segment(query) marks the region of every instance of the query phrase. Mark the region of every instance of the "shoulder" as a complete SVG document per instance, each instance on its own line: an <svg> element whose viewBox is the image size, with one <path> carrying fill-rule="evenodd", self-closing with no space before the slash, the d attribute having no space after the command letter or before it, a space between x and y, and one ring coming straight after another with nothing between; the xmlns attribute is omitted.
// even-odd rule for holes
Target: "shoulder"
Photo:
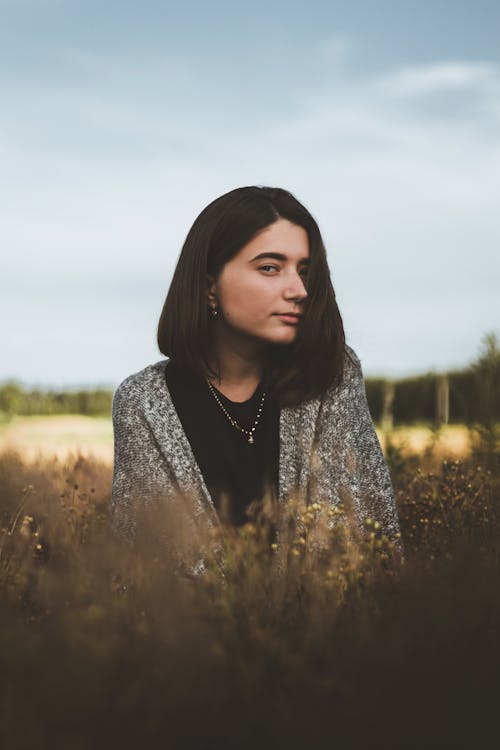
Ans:
<svg viewBox="0 0 500 750"><path fill-rule="evenodd" d="M344 363L344 367L350 370L352 369L357 370L361 370L361 362L358 356L353 348L346 344L345 346Z"/></svg>
<svg viewBox="0 0 500 750"><path fill-rule="evenodd" d="M323 403L328 405L337 404L339 400L345 399L349 399L353 388L358 388L363 382L363 373L360 359L354 349L346 343L344 351L343 372L340 382L329 387L322 398Z"/></svg>
<svg viewBox="0 0 500 750"><path fill-rule="evenodd" d="M169 358L166 358L145 367L122 380L115 390L113 396L112 409L114 414L124 405L129 406L134 404L138 406L145 402L148 397L158 394L159 390L166 388L165 379L165 369Z"/></svg>
<svg viewBox="0 0 500 750"><path fill-rule="evenodd" d="M344 367L342 377L339 387L337 388L342 389L347 387L354 382L363 379L362 367L360 359L354 349L346 343L344 353Z"/></svg>

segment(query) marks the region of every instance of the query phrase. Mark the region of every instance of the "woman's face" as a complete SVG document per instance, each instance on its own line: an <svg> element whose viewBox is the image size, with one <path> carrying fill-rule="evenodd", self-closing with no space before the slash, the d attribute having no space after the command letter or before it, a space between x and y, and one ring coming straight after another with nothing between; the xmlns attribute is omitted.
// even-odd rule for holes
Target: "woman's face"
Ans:
<svg viewBox="0 0 500 750"><path fill-rule="evenodd" d="M298 328L301 324L300 318L293 322L279 315L285 313L302 313L307 294L305 284L309 258L308 235L304 228L280 218L248 243L229 261L225 264L217 279L209 278L209 303L218 307L218 316L213 320L219 328L228 328L227 333L248 336L270 343L292 343L297 335Z"/></svg>

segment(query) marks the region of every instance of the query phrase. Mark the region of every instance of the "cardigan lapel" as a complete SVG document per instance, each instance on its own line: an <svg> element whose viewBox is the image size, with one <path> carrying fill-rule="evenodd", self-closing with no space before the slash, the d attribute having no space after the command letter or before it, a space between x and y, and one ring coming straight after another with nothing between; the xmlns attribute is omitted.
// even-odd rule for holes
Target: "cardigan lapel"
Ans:
<svg viewBox="0 0 500 750"><path fill-rule="evenodd" d="M310 473L310 461L321 399L316 398L294 407L282 407L280 414L280 447L279 488L278 499L280 504L286 504L294 491L298 491L301 497L307 497L307 491Z"/></svg>
<svg viewBox="0 0 500 750"><path fill-rule="evenodd" d="M165 367L168 360L163 360L152 366L152 376L149 385L152 391L145 395L146 416L159 446L182 492L194 498L194 510L196 517L208 514L211 521L217 525L220 521L215 506L173 403L165 378ZM291 493L296 489L301 493L306 493L310 472L310 462L317 418L321 400L317 398L295 407L283 407L280 412L279 431L279 477L278 500L280 504L286 504Z"/></svg>
<svg viewBox="0 0 500 750"><path fill-rule="evenodd" d="M174 406L165 378L165 367L168 360L163 360L155 364L152 370L152 378L150 384L151 392L147 394L146 403L146 416L161 451L166 459L167 465L177 482L180 491L194 500L194 513L197 519L208 515L209 520L216 525L220 524L220 520L202 474L197 463L190 444Z"/></svg>

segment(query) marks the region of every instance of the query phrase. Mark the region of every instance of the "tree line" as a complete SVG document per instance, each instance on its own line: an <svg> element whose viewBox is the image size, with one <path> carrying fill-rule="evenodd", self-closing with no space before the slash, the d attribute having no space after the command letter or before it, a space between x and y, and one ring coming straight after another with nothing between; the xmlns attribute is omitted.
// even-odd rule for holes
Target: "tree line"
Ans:
<svg viewBox="0 0 500 750"><path fill-rule="evenodd" d="M456 423L492 425L500 421L500 349L497 334L488 332L483 338L480 352L476 360L463 369L437 373L427 373L422 375L392 380L381 378L367 378L365 382L368 403L374 421L388 427L403 424L422 422L437 424Z"/></svg>
<svg viewBox="0 0 500 750"><path fill-rule="evenodd" d="M373 378L367 377L365 381L368 404L374 421L388 427L419 422L444 423L494 423L500 421L500 348L496 333L488 333L483 338L480 352L476 360L466 368L442 373L431 373L399 379ZM108 389L64 391L33 389L29 391L16 381L8 381L0 385L0 415L6 421L17 415L45 415L78 414L91 416L110 417L113 391Z"/></svg>

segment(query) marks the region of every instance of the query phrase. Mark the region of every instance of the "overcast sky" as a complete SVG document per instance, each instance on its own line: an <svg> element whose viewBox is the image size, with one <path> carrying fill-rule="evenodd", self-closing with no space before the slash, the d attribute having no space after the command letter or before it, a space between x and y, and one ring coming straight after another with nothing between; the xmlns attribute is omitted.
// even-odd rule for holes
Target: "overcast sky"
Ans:
<svg viewBox="0 0 500 750"><path fill-rule="evenodd" d="M43 0L0 0L0 293L1 344L0 379L14 378L29 386L116 385L129 374L163 358L156 345L156 326L182 243L197 214L215 197L239 185L278 185L292 191L315 216L326 244L331 272L349 343L357 352L366 375L399 375L459 367L475 359L484 333L500 330L500 44L500 2L351 0L340 2L162 2Z"/></svg>

